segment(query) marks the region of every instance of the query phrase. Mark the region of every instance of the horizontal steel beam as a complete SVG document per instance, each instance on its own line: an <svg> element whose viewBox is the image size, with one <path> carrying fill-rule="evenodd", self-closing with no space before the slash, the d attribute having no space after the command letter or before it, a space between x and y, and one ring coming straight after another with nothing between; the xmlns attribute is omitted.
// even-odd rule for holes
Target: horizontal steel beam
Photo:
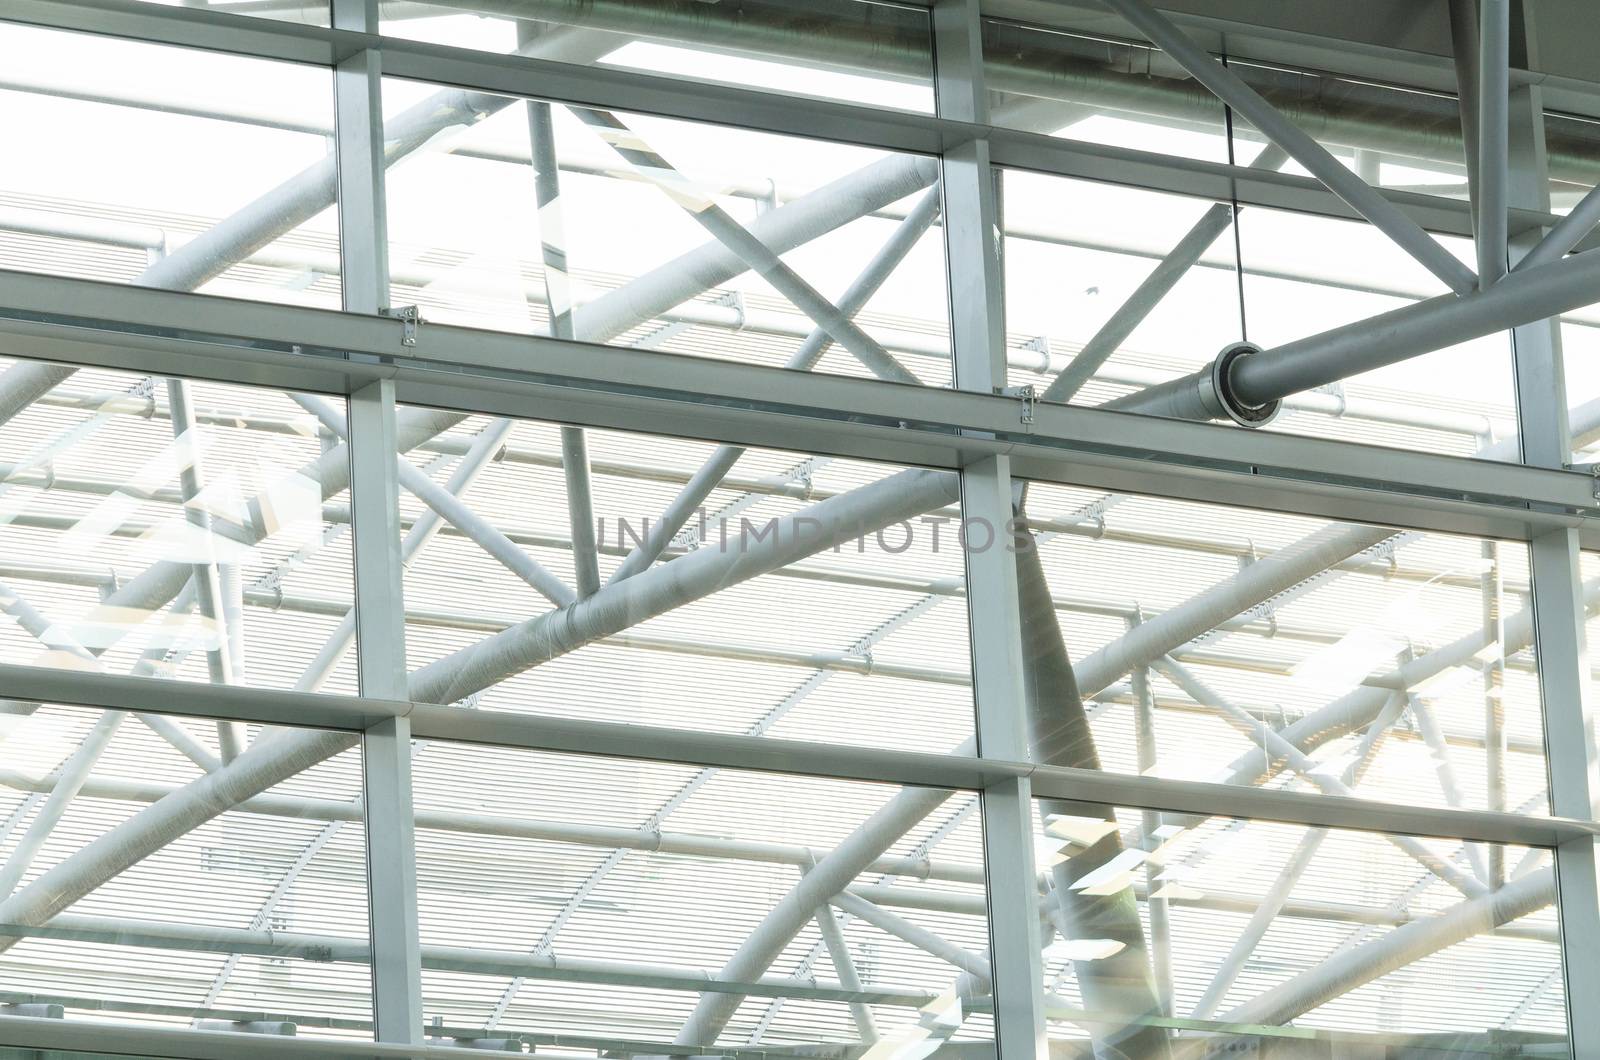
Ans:
<svg viewBox="0 0 1600 1060"><path fill-rule="evenodd" d="M978 790L999 782L1028 776L1038 796L1166 812L1270 819L1288 823L1545 847L1583 836L1600 835L1600 823L1443 808L1418 807L1239 786L1144 777L985 758L900 751L478 710L433 704L301 693L29 667L0 666L0 680L13 698L97 708L123 709L358 732L382 719L406 715L416 738L553 752L678 762L698 766L766 771L915 786Z"/></svg>
<svg viewBox="0 0 1600 1060"><path fill-rule="evenodd" d="M176 1060L279 1060L301 1056L326 1060L483 1060L484 1050L442 1045L412 1045L156 1027L146 1025L0 1016L0 1047L46 1050L49 1056L66 1051L77 1057L140 1056ZM580 1034L507 1033L502 1033L555 1051L574 1050L602 1053L693 1056L698 1047L680 1047L651 1041ZM725 1047L717 1053L738 1060L766 1060L785 1055L783 1050ZM147 1012L154 1006L111 1002L102 1006L103 1011ZM481 1029L458 1027L429 1028L430 1033L481 1035ZM324 1021L346 1029L362 1029L361 1021ZM831 1054L810 1053L819 1060ZM835 1055L842 1060L846 1050L841 1048Z"/></svg>
<svg viewBox="0 0 1600 1060"><path fill-rule="evenodd" d="M0 305L0 353L283 388L348 392L377 377L394 377L401 401L503 415L537 415L550 420L945 468L1008 452L1019 477L1244 505L1324 517L1527 540L1543 529L1578 526L1590 546L1600 546L1592 477L1579 473L1121 414L1093 408L1040 405L1027 425L1014 399L557 340L443 325L423 325L415 347L400 346L400 324L387 318L8 272ZM96 306L96 318L81 315L85 305Z"/></svg>

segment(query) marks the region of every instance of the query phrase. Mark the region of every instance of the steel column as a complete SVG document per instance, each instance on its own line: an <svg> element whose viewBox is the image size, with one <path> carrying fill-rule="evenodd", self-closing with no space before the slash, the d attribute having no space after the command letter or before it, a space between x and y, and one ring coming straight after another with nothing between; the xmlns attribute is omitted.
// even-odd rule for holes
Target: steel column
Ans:
<svg viewBox="0 0 1600 1060"><path fill-rule="evenodd" d="M375 1037L382 1042L417 1044L423 1041L420 946L417 918L414 822L411 795L411 745L409 721L399 717L380 721L367 730L362 741L362 784L365 821ZM355 580L357 667L362 695L401 698L406 694L404 603L399 525L396 411L392 381L372 382L350 396L347 422ZM389 288L384 184L385 158L379 53L367 49L342 62L335 70L336 138L343 298L346 310L373 314L387 308ZM333 0L335 27L375 33L378 28L377 0Z"/></svg>
<svg viewBox="0 0 1600 1060"><path fill-rule="evenodd" d="M1535 537L1529 547L1533 634L1542 695L1551 812L1592 820L1600 803L1600 749L1596 743L1596 701L1590 676L1586 625L1588 610L1577 535L1559 530ZM1600 848L1593 840L1567 841L1556 850L1554 871L1565 976L1569 1045L1575 1057L1600 1053L1600 1010L1593 1002L1600 993L1600 965L1588 957L1600 947ZM1514 329L1512 338L1522 462L1536 466L1563 467L1570 461L1570 438L1559 320L1545 318ZM1520 87L1510 99L1508 189L1511 205L1548 204L1548 169L1544 143L1544 111L1539 87ZM1508 250L1514 262L1540 245L1537 229L1513 239ZM1511 882L1494 893L1500 896L1518 885ZM1497 0L1484 0L1486 12Z"/></svg>
<svg viewBox="0 0 1600 1060"><path fill-rule="evenodd" d="M390 1042L418 1042L423 1034L413 812L411 798L411 741L409 720L399 716L377 722L365 731L362 743L363 794L366 822L369 915L373 955L373 1008L378 1040ZM356 576L356 635L358 671L363 695L402 699L406 694L405 638L392 383L380 380L350 397L353 528Z"/></svg>
<svg viewBox="0 0 1600 1060"><path fill-rule="evenodd" d="M963 518L992 529L989 548L964 550L978 754L1020 760L1027 758L1027 730L1023 707L1021 630L1016 568L1012 550L1016 489L1011 479L1009 457L998 456L969 465L960 472ZM982 794L982 824L987 884L996 1045L1003 1060L1044 1060L1049 1054L1043 1007L1043 978L1033 835L1035 809L1030 781L1019 777L990 785ZM1007 382L996 172L990 167L987 141L977 139L946 149L941 180L950 302L953 384L962 389L992 394ZM938 0L933 6L936 98L940 115L981 124L988 120L988 93L984 83L979 0Z"/></svg>

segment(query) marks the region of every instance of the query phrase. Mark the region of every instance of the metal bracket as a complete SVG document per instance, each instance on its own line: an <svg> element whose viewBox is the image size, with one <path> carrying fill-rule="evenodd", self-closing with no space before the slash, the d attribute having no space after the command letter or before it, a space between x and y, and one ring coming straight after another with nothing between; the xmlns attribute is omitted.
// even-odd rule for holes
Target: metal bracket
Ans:
<svg viewBox="0 0 1600 1060"><path fill-rule="evenodd" d="M744 330L747 323L747 310L744 293L739 290L730 290L713 300L712 304L730 307L734 309L736 314L736 323L733 328L736 333Z"/></svg>
<svg viewBox="0 0 1600 1060"><path fill-rule="evenodd" d="M1039 335L1026 340L1020 348L1039 354L1040 358L1039 364L1035 370L1041 373L1047 373L1050 368L1050 360L1052 355L1050 339L1047 335Z"/></svg>
<svg viewBox="0 0 1600 1060"><path fill-rule="evenodd" d="M1002 396L1018 398L1021 403L1020 421L1023 425L1031 427L1035 421L1035 414L1038 397L1038 390L1032 383L1020 386L1000 388L998 392Z"/></svg>
<svg viewBox="0 0 1600 1060"><path fill-rule="evenodd" d="M389 307L380 310L380 314L399 320L402 324L401 346L409 348L414 347L418 344L418 329L423 322L418 305L412 304L398 307Z"/></svg>
<svg viewBox="0 0 1600 1060"><path fill-rule="evenodd" d="M1575 463L1567 465L1569 470L1587 474L1591 477L1591 494L1595 499L1600 500L1600 463Z"/></svg>

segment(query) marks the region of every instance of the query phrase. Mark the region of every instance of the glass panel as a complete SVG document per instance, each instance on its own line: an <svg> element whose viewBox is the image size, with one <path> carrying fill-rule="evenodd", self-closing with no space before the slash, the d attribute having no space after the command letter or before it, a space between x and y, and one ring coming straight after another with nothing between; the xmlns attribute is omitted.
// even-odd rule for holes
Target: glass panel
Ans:
<svg viewBox="0 0 1600 1060"><path fill-rule="evenodd" d="M1026 494L1033 548L1018 552L1027 678L1035 691L1035 755L1053 764L1432 805L1540 814L1548 812L1538 679L1534 663L1526 545L1429 534L1035 483Z"/></svg>
<svg viewBox="0 0 1600 1060"><path fill-rule="evenodd" d="M0 265L7 268L328 308L340 307L334 170L329 137L333 123L330 73L325 69L0 23L0 109L5 113L10 150L0 177Z"/></svg>
<svg viewBox="0 0 1600 1060"><path fill-rule="evenodd" d="M1009 361L1013 384L1036 384L1046 400L1099 403L1194 369L1240 335L1241 315L1231 206L1116 185L1006 170L1003 179L1005 207L1005 282ZM1151 296L1165 274L1160 262L1171 254L1190 262L1160 298ZM1131 301L1145 310L1123 309Z"/></svg>
<svg viewBox="0 0 1600 1060"><path fill-rule="evenodd" d="M501 330L572 335L582 340L773 365L948 385L950 365L942 238L933 224L939 205L935 160L705 125L437 89L409 82L385 81L387 136L407 146L427 145L390 173L387 193L394 304L418 303L429 319ZM557 160L537 189L530 156L530 122ZM551 322L550 302L575 309Z"/></svg>
<svg viewBox="0 0 1600 1060"><path fill-rule="evenodd" d="M442 1025L432 1033L474 1038L502 1035L605 1051L629 1042L699 1044L755 1051L860 1041L863 1024L872 1026L885 1055L908 1056L947 1042L971 1045L993 1039L987 985L987 931L979 801L976 794L430 742L416 757L415 784L425 1007Z"/></svg>
<svg viewBox="0 0 1600 1060"><path fill-rule="evenodd" d="M1099 37L1075 35L988 18L982 23L986 81L991 90L991 120L996 124L1096 143L1218 162L1230 161L1223 106L1166 55L1148 46ZM1093 20L1093 13L1071 13Z"/></svg>
<svg viewBox="0 0 1600 1060"><path fill-rule="evenodd" d="M353 735L239 724L241 740L255 752L270 742L247 809L200 782L218 767L217 723L198 719L9 702L4 717L4 769L0 771L0 891L0 923L0 1003L60 1006L11 1012L83 1020L115 1020L217 1029L248 1022L258 1031L298 1030L299 1035L371 1038L364 832L359 805L360 759Z"/></svg>
<svg viewBox="0 0 1600 1060"><path fill-rule="evenodd" d="M1208 1055L1474 1057L1565 1056L1566 1021L1551 851L1249 821L1119 810L1041 799L1035 836L1043 865L1050 865L1043 992L1050 1036L1069 1055L1131 1057L1165 1055L1175 1040L1187 1039ZM1469 897L1417 864L1417 852L1464 870L1477 865L1501 884L1491 899L1482 883Z"/></svg>
<svg viewBox="0 0 1600 1060"><path fill-rule="evenodd" d="M346 452L308 409L317 409L343 431L344 399L22 361L0 361L0 391L41 393L0 427L0 459L6 478L0 498L0 605L0 662L270 687L354 692L354 655L337 667L344 648L321 664L318 655L333 646L352 601Z"/></svg>
<svg viewBox="0 0 1600 1060"><path fill-rule="evenodd" d="M405 583L413 696L430 702L468 701L486 708L609 721L950 752L973 734L968 635L953 474L600 430L566 433L557 425L455 416L461 422L412 454L416 470L403 473L401 503L410 559ZM564 445L586 447L601 589L592 600L573 603L578 586L569 507L572 502L562 467ZM664 529L663 515L695 477L716 487L689 507L682 530ZM448 511L443 532L434 534L417 490ZM644 540L666 541L665 561L650 565L634 551ZM465 512L449 511L450 492L465 483ZM402 408L401 419L447 415Z"/></svg>
<svg viewBox="0 0 1600 1060"><path fill-rule="evenodd" d="M615 66L654 74L926 113L933 110L931 37L927 11L911 5L850 0L808 0L803 9L772 0L743 0L737 5L639 2L595 4L509 2L505 0L380 0L381 30L386 35L588 65Z"/></svg>

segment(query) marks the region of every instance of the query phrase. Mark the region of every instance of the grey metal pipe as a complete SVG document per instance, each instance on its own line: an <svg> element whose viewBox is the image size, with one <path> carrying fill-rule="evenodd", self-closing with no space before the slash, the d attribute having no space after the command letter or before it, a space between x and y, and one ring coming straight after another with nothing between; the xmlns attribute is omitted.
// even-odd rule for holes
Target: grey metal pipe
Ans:
<svg viewBox="0 0 1600 1060"><path fill-rule="evenodd" d="M1234 416L1237 408L1267 408L1284 397L1543 318L1552 317L1600 299L1600 249L1510 275L1486 290L1433 298L1267 350L1247 351L1234 359L1218 379L1217 362L1187 376L1106 403L1104 407L1196 421Z"/></svg>
<svg viewBox="0 0 1600 1060"><path fill-rule="evenodd" d="M1459 294L1475 289L1478 281L1471 271L1392 203L1360 179L1307 134L1292 123L1234 73L1194 43L1168 19L1141 0L1101 0L1108 7L1118 13L1269 139L1283 148L1334 193Z"/></svg>
<svg viewBox="0 0 1600 1060"><path fill-rule="evenodd" d="M122 586L105 601L107 606L155 612L172 600L190 579L192 568L188 564L158 561ZM466 418L463 414L428 410L404 409L397 416L397 434L401 450L405 452ZM349 481L349 463L346 448L342 443L301 467L300 474L320 484L322 498L326 500L346 488ZM227 524L214 524L215 529L247 544L254 544L270 535L276 525L258 496L247 504L248 526L238 527Z"/></svg>

